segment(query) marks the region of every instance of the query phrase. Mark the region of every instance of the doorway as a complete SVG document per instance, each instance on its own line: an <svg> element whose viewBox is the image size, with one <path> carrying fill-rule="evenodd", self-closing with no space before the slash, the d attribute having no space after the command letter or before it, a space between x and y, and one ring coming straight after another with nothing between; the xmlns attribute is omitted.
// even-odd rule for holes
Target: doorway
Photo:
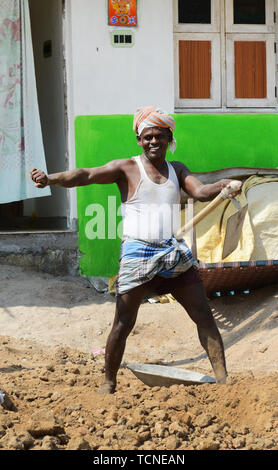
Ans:
<svg viewBox="0 0 278 470"><path fill-rule="evenodd" d="M64 75L63 40L63 0L29 0L30 19L36 77L38 100L46 162L48 173L56 173L66 169L65 101L64 96L65 92ZM51 196L28 199L7 204L0 204L0 231L67 230L67 214L68 210L67 191L63 188L51 187Z"/></svg>

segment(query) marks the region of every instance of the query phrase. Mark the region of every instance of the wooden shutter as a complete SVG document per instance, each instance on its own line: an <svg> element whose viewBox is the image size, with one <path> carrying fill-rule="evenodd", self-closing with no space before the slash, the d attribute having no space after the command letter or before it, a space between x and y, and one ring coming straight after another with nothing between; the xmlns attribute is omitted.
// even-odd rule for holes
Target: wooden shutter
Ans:
<svg viewBox="0 0 278 470"><path fill-rule="evenodd" d="M240 34L226 34L226 41L227 73L227 107L254 107L252 108L272 107L276 107L275 88L275 58L274 47L275 37L271 34Z"/></svg>
<svg viewBox="0 0 278 470"><path fill-rule="evenodd" d="M220 36L216 33L210 33L204 34L196 33L193 35L190 33L179 33L175 35L175 93L176 91L175 103L176 107L186 108L219 107L221 104L220 67Z"/></svg>
<svg viewBox="0 0 278 470"><path fill-rule="evenodd" d="M234 41L234 56L235 66L234 70L235 78L235 98L256 98L261 99L267 97L267 85L266 81L267 77L266 72L266 43L263 41Z"/></svg>
<svg viewBox="0 0 278 470"><path fill-rule="evenodd" d="M211 94L210 90L211 86L211 41L179 41L179 68L180 72L179 77L179 95L181 99L211 99Z"/></svg>

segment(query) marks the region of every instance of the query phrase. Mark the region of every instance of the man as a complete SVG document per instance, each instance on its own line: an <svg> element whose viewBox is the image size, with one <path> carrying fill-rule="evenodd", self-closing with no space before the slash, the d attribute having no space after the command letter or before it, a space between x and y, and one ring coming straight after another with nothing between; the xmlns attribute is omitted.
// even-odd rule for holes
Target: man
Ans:
<svg viewBox="0 0 278 470"><path fill-rule="evenodd" d="M227 374L222 340L206 298L197 263L184 241L175 238L178 227L174 209L180 202L180 193L181 187L190 196L199 201L207 201L213 199L231 180L221 180L213 184L203 184L193 176L185 165L177 161L169 163L165 159L168 146L173 152L176 144L173 134L175 126L174 119L156 107L147 107L138 109L135 115L133 128L136 133L138 145L142 147L142 154L136 157L111 161L103 166L92 168L85 168L48 175L37 169L32 170L31 177L39 189L49 185L57 185L69 188L82 185L116 183L120 191L122 203L123 225L123 239L116 288L116 309L114 321L106 346L105 361L105 377L99 393L114 393L116 386L116 377L124 352L127 338L135 324L139 306L149 290L159 294L171 293L180 304L185 308L192 320L196 323L201 344L207 353L215 374L217 383L225 383ZM233 198L239 191L231 194Z"/></svg>

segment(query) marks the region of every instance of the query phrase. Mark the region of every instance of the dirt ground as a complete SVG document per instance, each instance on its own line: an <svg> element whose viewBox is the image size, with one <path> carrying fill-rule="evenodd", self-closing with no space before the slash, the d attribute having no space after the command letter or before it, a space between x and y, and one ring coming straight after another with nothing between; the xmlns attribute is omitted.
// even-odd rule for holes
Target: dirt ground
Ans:
<svg viewBox="0 0 278 470"><path fill-rule="evenodd" d="M0 266L0 389L5 395L4 403L0 407L0 450L74 450L78 449L119 450L278 450L278 344L277 340L278 320L278 285L266 287L249 293L216 298L209 301L224 341L229 377L227 384L175 385L168 387L150 387L142 383L125 365L129 363L148 363L168 365L191 370L213 376L209 362L199 343L195 326L178 303L157 304L143 303L134 329L128 340L123 364L119 372L117 389L114 395L103 396L97 393L103 377L104 349L114 315L115 299L109 294L100 294L83 278L57 277L12 266Z"/></svg>

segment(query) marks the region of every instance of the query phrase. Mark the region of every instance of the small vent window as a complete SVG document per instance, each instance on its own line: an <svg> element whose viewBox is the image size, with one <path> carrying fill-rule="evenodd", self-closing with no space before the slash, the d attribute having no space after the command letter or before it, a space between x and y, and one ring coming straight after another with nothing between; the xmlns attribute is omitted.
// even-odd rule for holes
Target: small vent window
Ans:
<svg viewBox="0 0 278 470"><path fill-rule="evenodd" d="M116 47L129 47L133 46L134 42L134 37L132 32L128 31L129 32L121 31L117 31L112 33L111 34L111 41L113 46Z"/></svg>

